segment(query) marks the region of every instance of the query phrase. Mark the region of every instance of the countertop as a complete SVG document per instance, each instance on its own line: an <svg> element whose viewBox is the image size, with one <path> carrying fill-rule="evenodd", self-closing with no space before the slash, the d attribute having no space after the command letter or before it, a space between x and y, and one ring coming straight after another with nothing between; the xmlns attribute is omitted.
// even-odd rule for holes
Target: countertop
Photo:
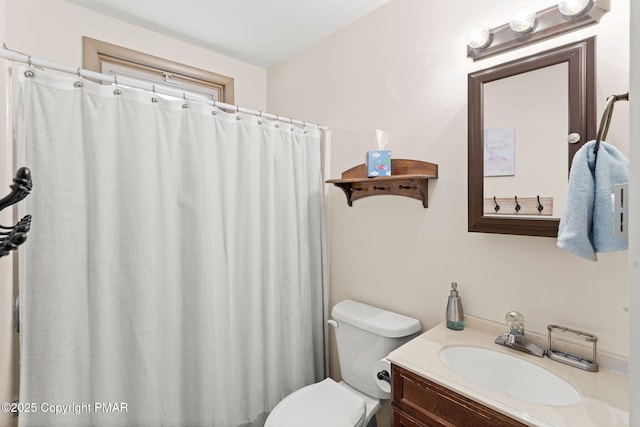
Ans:
<svg viewBox="0 0 640 427"><path fill-rule="evenodd" d="M628 378L626 374L606 368L601 360L601 353L597 352L601 369L597 372L589 372L552 360L547 357L541 358L495 344L494 339L505 331L505 326L500 324L465 315L465 329L461 331L454 331L447 329L444 323L427 331L389 354L387 358L390 362L404 368L530 426L585 427L589 426L606 427L629 426L628 401ZM460 345L481 347L523 358L559 376L577 389L582 396L582 401L574 405L563 406L540 405L519 400L486 389L466 380L452 371L440 360L439 353L443 348ZM606 363L615 367L624 365L624 360L612 361L615 357L605 356ZM535 335L527 332L528 336Z"/></svg>

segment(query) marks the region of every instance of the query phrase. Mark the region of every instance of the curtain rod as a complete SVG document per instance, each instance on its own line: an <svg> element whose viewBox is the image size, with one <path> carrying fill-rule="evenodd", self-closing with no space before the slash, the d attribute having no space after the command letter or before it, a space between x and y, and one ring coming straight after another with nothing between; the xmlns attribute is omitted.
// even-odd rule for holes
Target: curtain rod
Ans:
<svg viewBox="0 0 640 427"><path fill-rule="evenodd" d="M110 82L113 84L120 84L152 92L160 93L177 98L190 99L212 104L215 107L245 113L298 125L307 126L313 126L322 130L328 130L327 126L272 114L250 109L236 105L216 101L203 95L188 91L176 90L164 86L156 85L134 78L123 76L119 77L100 73L78 67L76 68L59 64L34 57L15 51L7 49L5 45L0 51L0 57L12 61L25 63L31 66L36 66L76 75L94 80Z"/></svg>

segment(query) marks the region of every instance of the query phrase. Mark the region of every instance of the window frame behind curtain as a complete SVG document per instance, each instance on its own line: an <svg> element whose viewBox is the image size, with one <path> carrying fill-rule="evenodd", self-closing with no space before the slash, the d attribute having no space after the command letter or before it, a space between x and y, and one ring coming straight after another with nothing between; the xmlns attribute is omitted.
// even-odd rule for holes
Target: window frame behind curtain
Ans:
<svg viewBox="0 0 640 427"><path fill-rule="evenodd" d="M110 68L129 69L128 76L141 79L156 84L166 86L174 90L179 90L183 87L190 92L195 92L212 97L215 101L234 104L234 78L176 62L95 39L83 35L83 68L100 73L111 74Z"/></svg>

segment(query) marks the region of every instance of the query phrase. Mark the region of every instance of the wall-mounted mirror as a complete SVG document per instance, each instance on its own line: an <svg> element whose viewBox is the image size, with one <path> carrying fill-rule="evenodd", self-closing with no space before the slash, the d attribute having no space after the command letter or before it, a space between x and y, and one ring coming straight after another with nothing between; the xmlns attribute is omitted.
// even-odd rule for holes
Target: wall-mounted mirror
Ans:
<svg viewBox="0 0 640 427"><path fill-rule="evenodd" d="M486 69L468 74L468 231L479 232L556 237L566 197L569 170L574 154L585 142L596 138L595 37L587 39Z"/></svg>

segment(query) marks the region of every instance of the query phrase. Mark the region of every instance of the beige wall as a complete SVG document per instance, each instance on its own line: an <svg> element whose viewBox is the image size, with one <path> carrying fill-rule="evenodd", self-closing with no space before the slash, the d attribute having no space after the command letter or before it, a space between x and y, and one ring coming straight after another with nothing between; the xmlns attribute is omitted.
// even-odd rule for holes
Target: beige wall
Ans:
<svg viewBox="0 0 640 427"><path fill-rule="evenodd" d="M516 309L525 313L528 330L543 332L549 322L587 330L599 336L599 349L626 356L629 352L628 299L627 253L603 254L595 264L556 249L555 239L467 233L466 228L466 76L469 72L592 35L597 34L598 115L602 110L606 95L629 90L629 0L612 0L612 8L599 25L516 51L473 63L465 57L466 30L480 22L494 27L507 21L512 11L525 4L525 0L510 1L507 9L501 0L440 2L437 7L423 0L395 0L370 15L268 71L91 12L59 0L0 0L0 35L10 48L68 65L81 63L81 35L88 36L236 77L236 103L329 125L333 131L327 178L339 176L340 172L363 161L364 152L374 147L374 129L390 130L392 156L430 161L440 164L440 178L430 184L429 208L424 210L416 200L389 196L359 200L349 209L340 190L328 187L331 304L345 298L352 298L417 317L427 329L442 321L450 281L458 281L467 313L500 322L507 310ZM16 395L10 328L10 302L13 285L11 261L0 259L0 401L10 401ZM14 169L6 131L7 63L0 62L0 98L3 102L0 118L0 190L7 189ZM618 105L608 140L628 153L628 107ZM0 413L0 426L10 424L11 418ZM540 9L553 2L536 2ZM12 222L2 217L0 223Z"/></svg>
<svg viewBox="0 0 640 427"><path fill-rule="evenodd" d="M587 261L556 248L554 238L467 233L467 73L597 34L597 81L599 118L607 95L629 90L629 0L616 0L599 25L474 63L466 57L466 32L480 22L492 27L507 22L513 11L528 2L492 0L477 2L457 0L435 3L421 0L394 0L364 18L292 58L272 68L268 72L268 109L317 121L331 127L330 178L337 178L343 170L362 162L365 151L375 148L375 128L390 131L392 157L419 159L439 164L439 179L430 183L429 208L424 210L416 200L388 195L359 200L349 208L340 189L328 188L328 208L331 305L348 297L419 318L425 330L443 321L450 281L458 281L466 313L502 323L506 311L519 310L525 315L527 329L545 334L547 324L556 323L590 331L599 337L599 349L628 357L629 335L627 252L600 255L598 263ZM628 153L628 105L620 105L616 110L608 140ZM553 2L535 2L541 9ZM332 374L338 376L334 356Z"/></svg>
<svg viewBox="0 0 640 427"><path fill-rule="evenodd" d="M82 36L86 36L215 72L235 78L235 103L258 110L266 110L266 70L262 68L202 49L195 46L100 15L61 0L0 0L0 41L5 42L8 48L26 53L39 58L67 65L78 66L82 65ZM11 257L5 257L0 260L0 402L12 401L17 395L16 342L11 333L11 304L14 285L12 280L13 270ZM0 98L2 102L0 120L0 192L4 196L15 170L7 123L7 98L8 69L12 64L7 61L0 60ZM11 416L0 412L0 426L14 425L15 421ZM0 224L8 224L15 221L5 209L0 218ZM37 191L37 171L33 171L35 182L34 191Z"/></svg>

